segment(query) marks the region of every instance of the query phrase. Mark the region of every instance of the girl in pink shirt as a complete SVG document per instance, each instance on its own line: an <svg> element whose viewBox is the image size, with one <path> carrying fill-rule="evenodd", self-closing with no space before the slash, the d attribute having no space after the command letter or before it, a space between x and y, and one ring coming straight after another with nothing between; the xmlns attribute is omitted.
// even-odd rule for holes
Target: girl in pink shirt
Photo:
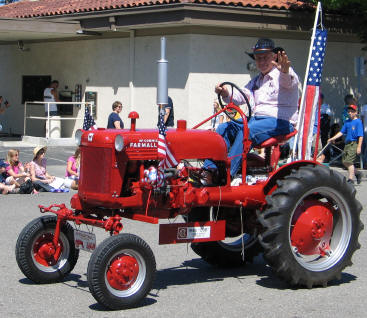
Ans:
<svg viewBox="0 0 367 318"><path fill-rule="evenodd" d="M51 192L53 188L48 185L55 180L55 176L49 175L46 169L46 161L45 154L47 147L43 146L37 146L33 151L34 156L33 160L30 164L30 171L31 179L34 185L36 190L50 192Z"/></svg>
<svg viewBox="0 0 367 318"><path fill-rule="evenodd" d="M19 188L21 184L25 182L30 179L30 174L26 172L22 164L19 160L19 150L15 149L10 149L7 154L7 161L9 165L6 167L6 171L8 176L6 179L6 183L7 185L11 185L15 184L16 188Z"/></svg>
<svg viewBox="0 0 367 318"><path fill-rule="evenodd" d="M65 178L64 185L69 188L76 190L78 189L79 170L80 160L80 148L78 147L75 152L74 155L69 157L67 161L67 165Z"/></svg>

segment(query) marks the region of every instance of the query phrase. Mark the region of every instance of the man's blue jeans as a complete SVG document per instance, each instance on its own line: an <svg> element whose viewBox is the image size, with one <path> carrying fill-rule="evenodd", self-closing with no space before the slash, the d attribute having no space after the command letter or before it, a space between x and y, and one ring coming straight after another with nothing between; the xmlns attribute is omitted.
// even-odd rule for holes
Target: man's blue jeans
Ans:
<svg viewBox="0 0 367 318"><path fill-rule="evenodd" d="M287 134L293 131L295 127L287 121L271 117L252 117L248 123L250 135L249 137L252 142L252 147L260 144L264 141L274 136L283 135ZM231 121L219 125L216 131L219 134L223 137L229 150L228 157L231 158L231 168L230 172L232 177L234 177L240 168L243 149L243 124L239 124ZM204 168L208 169L212 168L216 168L215 164L210 160L205 160L204 164Z"/></svg>

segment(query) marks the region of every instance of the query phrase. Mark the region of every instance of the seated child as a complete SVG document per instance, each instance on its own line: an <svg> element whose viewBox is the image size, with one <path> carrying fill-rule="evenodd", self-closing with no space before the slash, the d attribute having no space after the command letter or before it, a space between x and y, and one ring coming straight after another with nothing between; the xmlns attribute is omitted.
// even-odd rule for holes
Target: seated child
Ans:
<svg viewBox="0 0 367 318"><path fill-rule="evenodd" d="M14 149L10 149L8 152L7 157L8 166L6 167L6 171L8 176L6 179L6 183L7 185L11 185L15 184L15 188L19 188L21 184L22 184L28 180L30 180L30 174L26 172L22 164L19 160L19 150Z"/></svg>
<svg viewBox="0 0 367 318"><path fill-rule="evenodd" d="M74 155L69 157L67 161L66 176L65 174L64 186L65 186L74 190L78 190L78 186L79 172L78 172L80 164L80 148L78 147L75 152Z"/></svg>
<svg viewBox="0 0 367 318"><path fill-rule="evenodd" d="M0 160L0 192L3 194L7 194L10 192L14 191L15 185L13 185L9 186L5 184L6 174L6 167L9 165L2 160Z"/></svg>

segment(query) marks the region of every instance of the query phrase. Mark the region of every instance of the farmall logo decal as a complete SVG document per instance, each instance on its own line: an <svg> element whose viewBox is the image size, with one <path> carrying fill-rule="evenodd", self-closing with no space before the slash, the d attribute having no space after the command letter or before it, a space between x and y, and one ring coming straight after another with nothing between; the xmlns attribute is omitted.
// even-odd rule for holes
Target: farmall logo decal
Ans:
<svg viewBox="0 0 367 318"><path fill-rule="evenodd" d="M130 148L157 148L157 143L158 143L157 139L140 139L136 142L130 142L129 145Z"/></svg>
<svg viewBox="0 0 367 318"><path fill-rule="evenodd" d="M206 238L210 238L210 234L211 230L210 226L204 226L200 227L179 227L177 230L177 239L191 239Z"/></svg>

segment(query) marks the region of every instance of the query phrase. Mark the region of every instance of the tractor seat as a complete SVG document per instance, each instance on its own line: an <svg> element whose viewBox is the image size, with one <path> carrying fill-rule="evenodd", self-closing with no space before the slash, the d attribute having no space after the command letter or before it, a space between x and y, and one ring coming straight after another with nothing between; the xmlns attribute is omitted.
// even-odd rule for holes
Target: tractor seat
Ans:
<svg viewBox="0 0 367 318"><path fill-rule="evenodd" d="M296 134L297 134L297 130L295 129L294 131L286 135L281 135L272 137L266 140L259 145L256 145L255 148L265 148L274 146L278 144L282 144L283 143L292 137Z"/></svg>

